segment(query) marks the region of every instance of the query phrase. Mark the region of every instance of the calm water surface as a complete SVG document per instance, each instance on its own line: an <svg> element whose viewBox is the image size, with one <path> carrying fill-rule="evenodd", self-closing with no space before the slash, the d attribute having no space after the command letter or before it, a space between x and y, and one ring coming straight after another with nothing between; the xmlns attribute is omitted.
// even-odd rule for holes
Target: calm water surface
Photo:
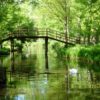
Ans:
<svg viewBox="0 0 100 100"><path fill-rule="evenodd" d="M98 81L91 81L90 75L89 71L85 68L85 69L78 68L78 67L73 69L75 69L79 72L75 73L70 73L70 71L68 71L72 68L66 68L70 65L67 65L65 62L55 58L50 58L49 64L49 68L47 71L45 68L44 60L42 59L41 61L36 55L26 58L20 55L21 56L17 55L14 57L16 58L14 62L13 63L10 59L10 57L7 57L1 58L1 65L6 67L7 71L7 86L4 88L0 89L0 100L100 100L100 82ZM12 68L11 66L14 66L14 72L11 72Z"/></svg>

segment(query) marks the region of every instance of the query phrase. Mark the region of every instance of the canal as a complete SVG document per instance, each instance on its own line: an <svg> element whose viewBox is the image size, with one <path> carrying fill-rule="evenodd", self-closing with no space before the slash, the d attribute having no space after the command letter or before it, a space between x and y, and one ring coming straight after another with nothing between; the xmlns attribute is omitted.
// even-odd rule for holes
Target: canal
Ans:
<svg viewBox="0 0 100 100"><path fill-rule="evenodd" d="M5 76L7 81L5 87L2 88L1 86L0 91L0 100L100 100L100 81L97 80L93 71L93 76L91 80L91 74L89 70L86 68L89 66L84 64L85 67L83 69L79 63L78 65L76 60L71 61L67 61L67 59L59 58L58 58L54 52L53 50L49 51L49 67L47 70L45 67L44 51L43 46L39 45L39 43L38 42L38 46L35 44L33 44L36 49L32 49L31 44L30 47L23 51L25 53L21 54L15 52L14 58L15 58L13 62L11 59L11 55L9 56L4 57L0 57L0 66L4 68L6 68L6 74ZM12 67L14 68L12 71Z"/></svg>

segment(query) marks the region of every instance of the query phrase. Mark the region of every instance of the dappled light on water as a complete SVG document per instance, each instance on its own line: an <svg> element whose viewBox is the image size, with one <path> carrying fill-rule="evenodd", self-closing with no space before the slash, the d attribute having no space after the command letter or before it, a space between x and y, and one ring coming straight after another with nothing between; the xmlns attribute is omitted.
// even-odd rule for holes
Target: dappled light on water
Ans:
<svg viewBox="0 0 100 100"><path fill-rule="evenodd" d="M84 64L86 67L82 68L80 66L82 65L78 65L75 59L75 64L73 59L72 63L71 61L68 61L67 63L67 59L58 58L54 51L50 49L48 55L49 53L49 68L47 69L45 69L45 65L44 60L45 62L44 55L44 42L37 41L36 43L28 44L26 43L27 47L28 45L29 47L28 49L25 45L23 54L19 54L15 53L14 69L14 72L12 72L11 67L12 63L9 56L1 58L2 62L2 66L6 67L7 72L6 74L7 78L7 82L5 87L0 90L0 100L99 100L100 98L99 93L100 95L100 81L97 81L96 74L88 69L87 68L87 65ZM91 76L92 74L92 78L91 80Z"/></svg>

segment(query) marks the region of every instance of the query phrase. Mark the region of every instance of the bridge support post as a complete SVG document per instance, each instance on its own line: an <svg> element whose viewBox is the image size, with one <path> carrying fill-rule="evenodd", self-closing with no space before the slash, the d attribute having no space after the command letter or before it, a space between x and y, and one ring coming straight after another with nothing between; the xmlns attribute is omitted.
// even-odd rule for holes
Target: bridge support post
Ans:
<svg viewBox="0 0 100 100"><path fill-rule="evenodd" d="M48 38L46 36L45 41L45 68L48 69L49 68L48 63Z"/></svg>
<svg viewBox="0 0 100 100"><path fill-rule="evenodd" d="M11 56L11 71L14 72L14 60L15 62L14 55L14 39L12 39L10 40L11 44L11 52L10 50Z"/></svg>
<svg viewBox="0 0 100 100"><path fill-rule="evenodd" d="M25 42L24 38L23 40L22 38L21 41L20 53L22 53L23 45Z"/></svg>
<svg viewBox="0 0 100 100"><path fill-rule="evenodd" d="M6 69L5 67L0 67L0 88L2 88L6 87L7 83L7 80Z"/></svg>
<svg viewBox="0 0 100 100"><path fill-rule="evenodd" d="M2 42L0 45L0 48L4 47L3 46Z"/></svg>

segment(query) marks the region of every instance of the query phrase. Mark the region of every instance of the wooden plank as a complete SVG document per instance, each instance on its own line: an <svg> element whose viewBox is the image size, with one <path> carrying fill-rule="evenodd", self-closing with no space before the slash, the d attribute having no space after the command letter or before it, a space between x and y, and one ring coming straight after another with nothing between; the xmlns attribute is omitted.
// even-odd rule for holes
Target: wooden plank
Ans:
<svg viewBox="0 0 100 100"><path fill-rule="evenodd" d="M10 40L10 38L14 38L12 39L17 38L21 38L19 39L23 38L21 39L26 38L31 38L29 39L36 38L43 38L47 37L54 40L58 40L57 41L65 43L66 41L65 34L64 36L63 32L61 32L49 29L36 28L34 29L16 29L16 31L11 34L10 34L2 39L1 38L1 43L5 41ZM68 37L68 40L66 40L70 43L74 43L74 44L78 42L76 40L79 38L75 37ZM34 34L28 34L32 32L32 33L36 33ZM82 42L80 41L80 43L84 43Z"/></svg>

